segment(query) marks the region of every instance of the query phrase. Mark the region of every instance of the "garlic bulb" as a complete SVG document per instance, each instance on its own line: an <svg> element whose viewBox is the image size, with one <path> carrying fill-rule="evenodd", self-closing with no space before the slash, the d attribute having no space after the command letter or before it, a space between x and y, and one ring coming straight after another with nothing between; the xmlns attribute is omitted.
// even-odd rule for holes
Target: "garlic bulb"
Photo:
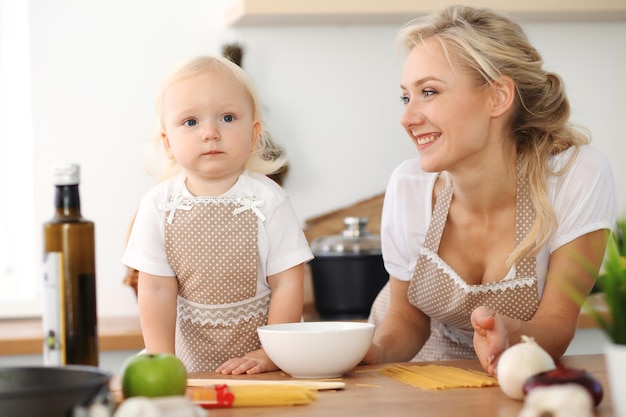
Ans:
<svg viewBox="0 0 626 417"><path fill-rule="evenodd" d="M151 399L144 397L133 397L131 398L125 399L116 411L113 417L164 417L156 404Z"/></svg>
<svg viewBox="0 0 626 417"><path fill-rule="evenodd" d="M593 417L593 401L591 396L587 390L577 384L563 384L536 388L527 394L522 410L517 417L540 417L544 416L561 417Z"/></svg>
<svg viewBox="0 0 626 417"><path fill-rule="evenodd" d="M172 396L170 397L159 397L155 398L139 397L132 397L124 400L118 408L113 417L208 417L208 412L202 408L193 404L186 396Z"/></svg>
<svg viewBox="0 0 626 417"><path fill-rule="evenodd" d="M528 378L543 371L551 370L556 368L554 361L548 353L535 342L534 338L526 336L522 336L522 342L512 346L505 350L500 357L496 369L496 376L499 384L503 392L510 398L521 400L524 398L523 385Z"/></svg>

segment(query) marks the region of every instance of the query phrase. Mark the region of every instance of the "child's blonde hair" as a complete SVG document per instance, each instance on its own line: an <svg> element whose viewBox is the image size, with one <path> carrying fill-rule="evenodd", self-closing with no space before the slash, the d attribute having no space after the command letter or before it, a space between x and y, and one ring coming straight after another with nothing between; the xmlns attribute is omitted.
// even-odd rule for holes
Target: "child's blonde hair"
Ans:
<svg viewBox="0 0 626 417"><path fill-rule="evenodd" d="M164 132L163 117L163 101L166 90L174 83L203 73L210 72L234 77L244 89L249 97L253 112L252 118L259 121L261 128L261 132L257 141L257 150L251 153L245 165L246 169L268 175L279 171L287 165L287 159L282 149L275 144L263 122L261 106L254 84L248 75L239 66L227 59L219 56L197 56L177 66L164 77L157 91L155 102L158 123L154 138L156 143L160 143ZM160 178L166 178L179 172L180 168L175 160L170 160Z"/></svg>

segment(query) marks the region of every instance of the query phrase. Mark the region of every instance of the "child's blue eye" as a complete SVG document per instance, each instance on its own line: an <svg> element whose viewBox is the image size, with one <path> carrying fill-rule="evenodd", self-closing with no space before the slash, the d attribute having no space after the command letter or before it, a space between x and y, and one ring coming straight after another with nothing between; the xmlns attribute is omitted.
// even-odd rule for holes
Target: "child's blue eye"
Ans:
<svg viewBox="0 0 626 417"><path fill-rule="evenodd" d="M233 115L227 114L229 115L224 115L221 120L224 122L229 123L234 121L235 119Z"/></svg>
<svg viewBox="0 0 626 417"><path fill-rule="evenodd" d="M183 125L188 126L194 126L198 124L198 121L194 119L191 119L184 121Z"/></svg>

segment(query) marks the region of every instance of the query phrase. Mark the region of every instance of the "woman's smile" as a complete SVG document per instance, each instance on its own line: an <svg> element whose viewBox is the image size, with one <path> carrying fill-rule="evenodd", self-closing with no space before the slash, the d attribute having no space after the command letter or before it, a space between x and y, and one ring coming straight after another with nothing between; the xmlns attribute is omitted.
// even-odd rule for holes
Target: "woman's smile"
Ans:
<svg viewBox="0 0 626 417"><path fill-rule="evenodd" d="M418 146L419 145L425 145L431 143L435 141L439 138L440 134L438 133L428 133L430 134L420 135L414 135L415 140Z"/></svg>

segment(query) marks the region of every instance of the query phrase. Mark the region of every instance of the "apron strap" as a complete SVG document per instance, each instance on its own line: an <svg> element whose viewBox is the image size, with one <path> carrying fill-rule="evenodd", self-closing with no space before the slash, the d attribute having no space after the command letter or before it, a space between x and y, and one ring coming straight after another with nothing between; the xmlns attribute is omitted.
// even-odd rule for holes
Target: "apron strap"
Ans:
<svg viewBox="0 0 626 417"><path fill-rule="evenodd" d="M436 197L436 201L431 218L431 223L428 228L424 244L424 247L435 253L437 253L445 225L453 194L453 188L451 180L446 176L441 175L439 178L443 178L445 180L445 184Z"/></svg>
<svg viewBox="0 0 626 417"><path fill-rule="evenodd" d="M528 182L528 178L518 178L517 185L515 241L517 247L525 238L529 232L535 219L535 212L530 195ZM536 256L526 256L520 260L516 266L516 278L536 277Z"/></svg>

